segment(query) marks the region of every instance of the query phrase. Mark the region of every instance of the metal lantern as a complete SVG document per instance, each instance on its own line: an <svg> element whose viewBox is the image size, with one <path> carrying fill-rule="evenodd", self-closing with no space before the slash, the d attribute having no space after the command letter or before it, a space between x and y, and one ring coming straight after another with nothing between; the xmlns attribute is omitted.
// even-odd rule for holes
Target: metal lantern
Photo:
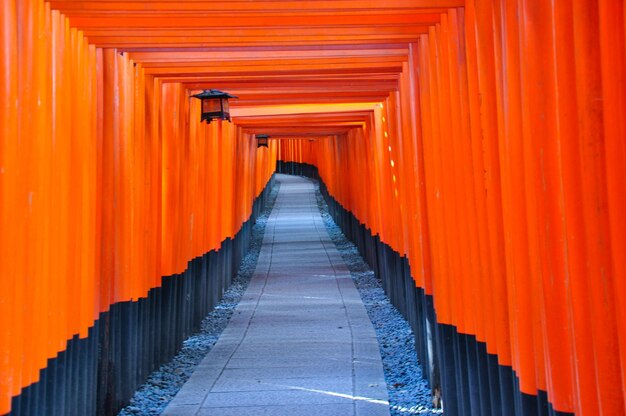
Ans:
<svg viewBox="0 0 626 416"><path fill-rule="evenodd" d="M268 141L269 137L267 134L258 134L256 135L257 143L257 148L264 147L268 148L269 139Z"/></svg>
<svg viewBox="0 0 626 416"><path fill-rule="evenodd" d="M228 98L239 98L235 96L218 90L210 89L191 96L201 100L201 122L205 120L208 125L213 119L219 119L231 121L229 110Z"/></svg>

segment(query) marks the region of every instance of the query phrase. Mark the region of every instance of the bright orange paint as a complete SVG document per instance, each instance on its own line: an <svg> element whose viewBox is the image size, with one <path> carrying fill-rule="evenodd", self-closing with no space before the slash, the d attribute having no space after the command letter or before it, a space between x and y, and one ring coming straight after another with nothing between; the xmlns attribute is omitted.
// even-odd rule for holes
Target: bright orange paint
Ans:
<svg viewBox="0 0 626 416"><path fill-rule="evenodd" d="M0 7L0 390L0 414L9 410L10 398L35 381L47 360L59 353L74 334L84 336L98 314L115 302L141 298L165 276L184 271L189 260L218 247L223 239L233 236L250 214L251 204L273 174L276 158L316 165L331 194L390 246L409 258L416 284L434 297L438 320L483 340L502 365L512 365L526 394L543 388L556 409L583 415L618 415L626 413L626 219L626 116L626 37L624 0L574 1L506 0L275 1L271 2L5 0ZM200 88L221 88L241 97L232 107L233 123L198 124L198 102L188 96ZM270 134L270 148L257 149L253 134Z"/></svg>

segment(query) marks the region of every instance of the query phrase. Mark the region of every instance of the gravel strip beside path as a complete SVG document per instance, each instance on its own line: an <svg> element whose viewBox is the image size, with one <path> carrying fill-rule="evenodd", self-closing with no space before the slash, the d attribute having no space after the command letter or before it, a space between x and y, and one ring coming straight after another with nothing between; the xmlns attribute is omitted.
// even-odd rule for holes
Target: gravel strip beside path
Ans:
<svg viewBox="0 0 626 416"><path fill-rule="evenodd" d="M237 306L248 285L255 270L264 236L266 224L279 191L278 182L270 194L268 203L254 225L250 250L243 260L236 277L233 281L231 286L224 294L222 299L215 308L203 321L199 332L184 341L182 349L170 362L163 365L156 371L152 373L146 382L137 391L128 406L121 410L118 416L159 415L178 392L194 371L197 366L217 341Z"/></svg>
<svg viewBox="0 0 626 416"><path fill-rule="evenodd" d="M316 185L317 202L328 232L349 269L354 282L360 294L368 314L374 326L379 344L388 391L391 415L430 414L443 414L442 410L433 408L431 392L427 382L423 377L415 349L413 332L408 323L396 308L391 304L382 287L381 282L360 255L355 245L346 238L329 213L327 205L319 191L319 184Z"/></svg>

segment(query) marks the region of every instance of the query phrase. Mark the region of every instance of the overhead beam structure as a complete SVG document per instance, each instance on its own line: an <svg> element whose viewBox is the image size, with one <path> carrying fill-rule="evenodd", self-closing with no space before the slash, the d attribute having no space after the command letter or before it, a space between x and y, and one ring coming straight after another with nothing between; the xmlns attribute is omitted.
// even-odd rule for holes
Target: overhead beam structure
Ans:
<svg viewBox="0 0 626 416"><path fill-rule="evenodd" d="M265 1L243 2L193 1L187 2L165 1L68 1L50 1L50 6L68 17L70 25L83 31L90 43L102 48L114 48L142 67L146 74L167 82L181 82L191 91L208 87L225 90L240 97L232 106L260 106L282 104L347 103L381 102L393 91L397 91L399 74L408 60L409 45L440 21L441 16L448 8L464 6L460 0L422 1L395 0L390 2L334 1ZM310 123L294 117L290 133L311 135ZM331 130L322 126L321 132L343 134L347 129ZM273 122L272 117L264 117L268 129ZM257 130L264 128L256 120ZM237 123L246 124L239 117ZM317 123L326 123L318 117Z"/></svg>

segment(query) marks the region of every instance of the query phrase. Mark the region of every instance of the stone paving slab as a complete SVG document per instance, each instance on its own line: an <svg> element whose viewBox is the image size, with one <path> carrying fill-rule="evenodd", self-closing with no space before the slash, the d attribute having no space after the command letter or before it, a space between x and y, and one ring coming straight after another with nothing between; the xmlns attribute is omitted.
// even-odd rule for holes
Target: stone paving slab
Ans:
<svg viewBox="0 0 626 416"><path fill-rule="evenodd" d="M280 192L268 222L258 263L251 282L228 325L215 345L164 412L167 416L250 415L341 415L368 416L389 415L388 398L376 336L348 270L327 233L317 206L313 184L308 179L277 174L277 180L281 182Z"/></svg>
<svg viewBox="0 0 626 416"><path fill-rule="evenodd" d="M304 406L298 405L276 406L260 406L248 407L226 408L217 408L201 409L197 415L200 416L309 416L313 415L334 416L343 416L353 414L352 404L335 404L315 405L310 405ZM366 415L370 413L360 413Z"/></svg>
<svg viewBox="0 0 626 416"><path fill-rule="evenodd" d="M306 378L268 378L260 377L243 381L240 379L230 379L224 377L217 381L212 391L217 392L242 391L257 391L306 389L310 390L327 391L332 391L340 394L351 395L353 387L351 379L344 377Z"/></svg>

